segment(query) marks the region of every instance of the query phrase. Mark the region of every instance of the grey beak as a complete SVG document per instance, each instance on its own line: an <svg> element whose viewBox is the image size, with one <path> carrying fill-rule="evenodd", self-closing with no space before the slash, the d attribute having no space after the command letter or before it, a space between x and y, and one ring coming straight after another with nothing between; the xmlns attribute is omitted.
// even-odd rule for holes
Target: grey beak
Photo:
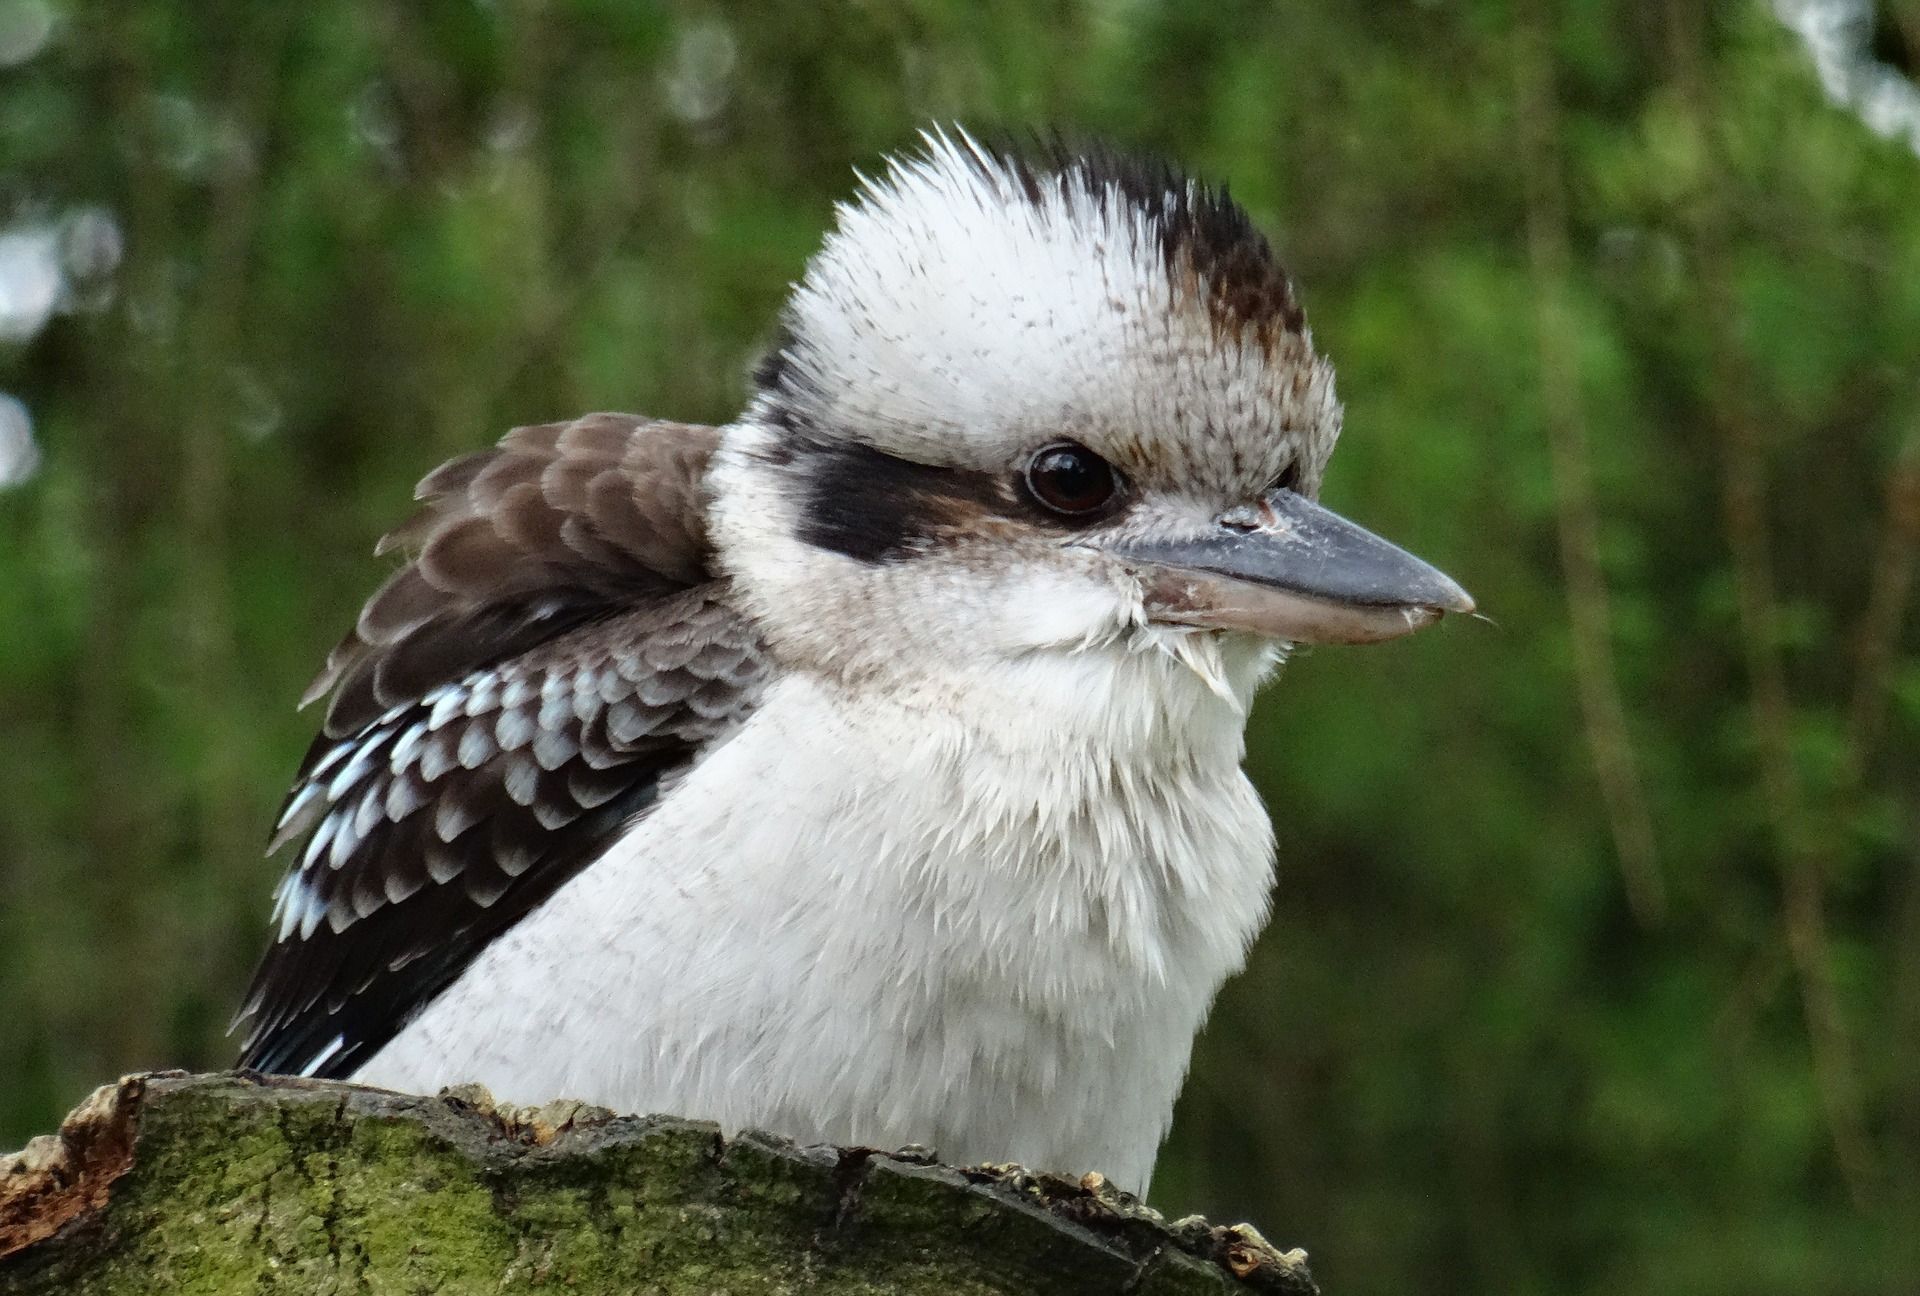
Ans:
<svg viewBox="0 0 1920 1296"><path fill-rule="evenodd" d="M1295 492L1276 488L1258 502L1222 513L1211 532L1192 538L1124 543L1115 552L1135 565L1145 587L1147 612L1154 621L1219 629L1238 629L1297 642L1373 642L1409 633L1435 621L1445 612L1471 613L1475 602L1456 582L1431 565Z"/></svg>

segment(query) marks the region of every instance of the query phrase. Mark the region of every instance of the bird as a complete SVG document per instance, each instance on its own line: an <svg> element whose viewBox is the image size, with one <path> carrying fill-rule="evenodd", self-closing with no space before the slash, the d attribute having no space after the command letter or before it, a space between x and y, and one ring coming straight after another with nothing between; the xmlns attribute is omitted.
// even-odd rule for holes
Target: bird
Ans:
<svg viewBox="0 0 1920 1296"><path fill-rule="evenodd" d="M520 429L427 475L416 514L378 547L401 558L302 700L327 707L268 845L289 859L245 1007L242 1067L425 1093L471 1081L516 1104L569 1098L849 1147L930 1146L949 1159L1092 1172L1145 1193L1203 1019L1269 917L1277 848L1269 817L1242 766L1253 694L1295 645L1391 640L1475 605L1444 573L1316 502L1342 422L1331 363L1316 350L1291 279L1242 205L1171 164L1096 145L984 143L960 127L936 127L861 179L790 292L738 418L717 428L609 412Z"/></svg>

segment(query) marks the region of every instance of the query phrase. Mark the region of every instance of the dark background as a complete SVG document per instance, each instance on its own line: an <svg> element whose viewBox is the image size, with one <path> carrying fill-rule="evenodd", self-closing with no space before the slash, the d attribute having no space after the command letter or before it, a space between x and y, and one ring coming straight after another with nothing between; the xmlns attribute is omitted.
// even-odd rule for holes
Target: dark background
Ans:
<svg viewBox="0 0 1920 1296"><path fill-rule="evenodd" d="M1225 179L1275 238L1339 374L1349 417L1328 500L1460 576L1490 613L1383 647L1303 654L1260 703L1250 759L1282 838L1277 918L1206 1031L1153 1196L1166 1211L1252 1218L1280 1243L1306 1245L1329 1292L1914 1292L1920 1285L1920 662L1910 610L1920 499L1920 136L1877 136L1839 97L1910 109L1920 7L1893 0L1816 60L1763 2L1511 0L667 5L621 0L417 4L0 0L0 482L0 1124L0 1148L47 1129L92 1086L136 1067L224 1065L226 1024L259 945L277 868L260 857L269 819L316 721L291 705L385 566L369 553L425 469L520 424L602 407L721 422L736 409L779 302L853 178L930 121L1088 129Z"/></svg>

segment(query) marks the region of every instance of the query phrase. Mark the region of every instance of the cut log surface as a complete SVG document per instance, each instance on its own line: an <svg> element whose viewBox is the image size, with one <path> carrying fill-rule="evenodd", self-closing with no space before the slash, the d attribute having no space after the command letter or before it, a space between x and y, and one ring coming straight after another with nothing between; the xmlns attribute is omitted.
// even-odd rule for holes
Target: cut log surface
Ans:
<svg viewBox="0 0 1920 1296"><path fill-rule="evenodd" d="M60 1129L0 1161L0 1292L8 1296L154 1296L167 1293L596 1293L1132 1293L1316 1292L1301 1251L1278 1252L1248 1226L1216 1227L1196 1217L1173 1223L1092 1175L1075 1180L1006 1166L951 1169L918 1152L804 1147L759 1133L723 1138L715 1125L658 1117L624 1117L574 1102L524 1110L499 1107L478 1087L415 1098L348 1084L253 1075L154 1073L99 1089Z"/></svg>

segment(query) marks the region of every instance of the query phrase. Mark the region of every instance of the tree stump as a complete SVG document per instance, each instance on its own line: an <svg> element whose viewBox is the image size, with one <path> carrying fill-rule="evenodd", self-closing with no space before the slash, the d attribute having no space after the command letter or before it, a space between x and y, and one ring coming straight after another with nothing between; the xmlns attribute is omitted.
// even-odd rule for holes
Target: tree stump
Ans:
<svg viewBox="0 0 1920 1296"><path fill-rule="evenodd" d="M501 1108L476 1086L416 1098L348 1084L234 1073L132 1076L98 1091L53 1134L0 1161L0 1292L10 1296L152 1296L167 1293L570 1293L1138 1293L1316 1292L1301 1251L1279 1253L1248 1226L1216 1227L1197 1217L1173 1223L1093 1175L1076 1180L1005 1166L953 1169L916 1152L806 1147L755 1132L724 1139L715 1125L660 1117L625 1117L570 1101L535 1109Z"/></svg>

